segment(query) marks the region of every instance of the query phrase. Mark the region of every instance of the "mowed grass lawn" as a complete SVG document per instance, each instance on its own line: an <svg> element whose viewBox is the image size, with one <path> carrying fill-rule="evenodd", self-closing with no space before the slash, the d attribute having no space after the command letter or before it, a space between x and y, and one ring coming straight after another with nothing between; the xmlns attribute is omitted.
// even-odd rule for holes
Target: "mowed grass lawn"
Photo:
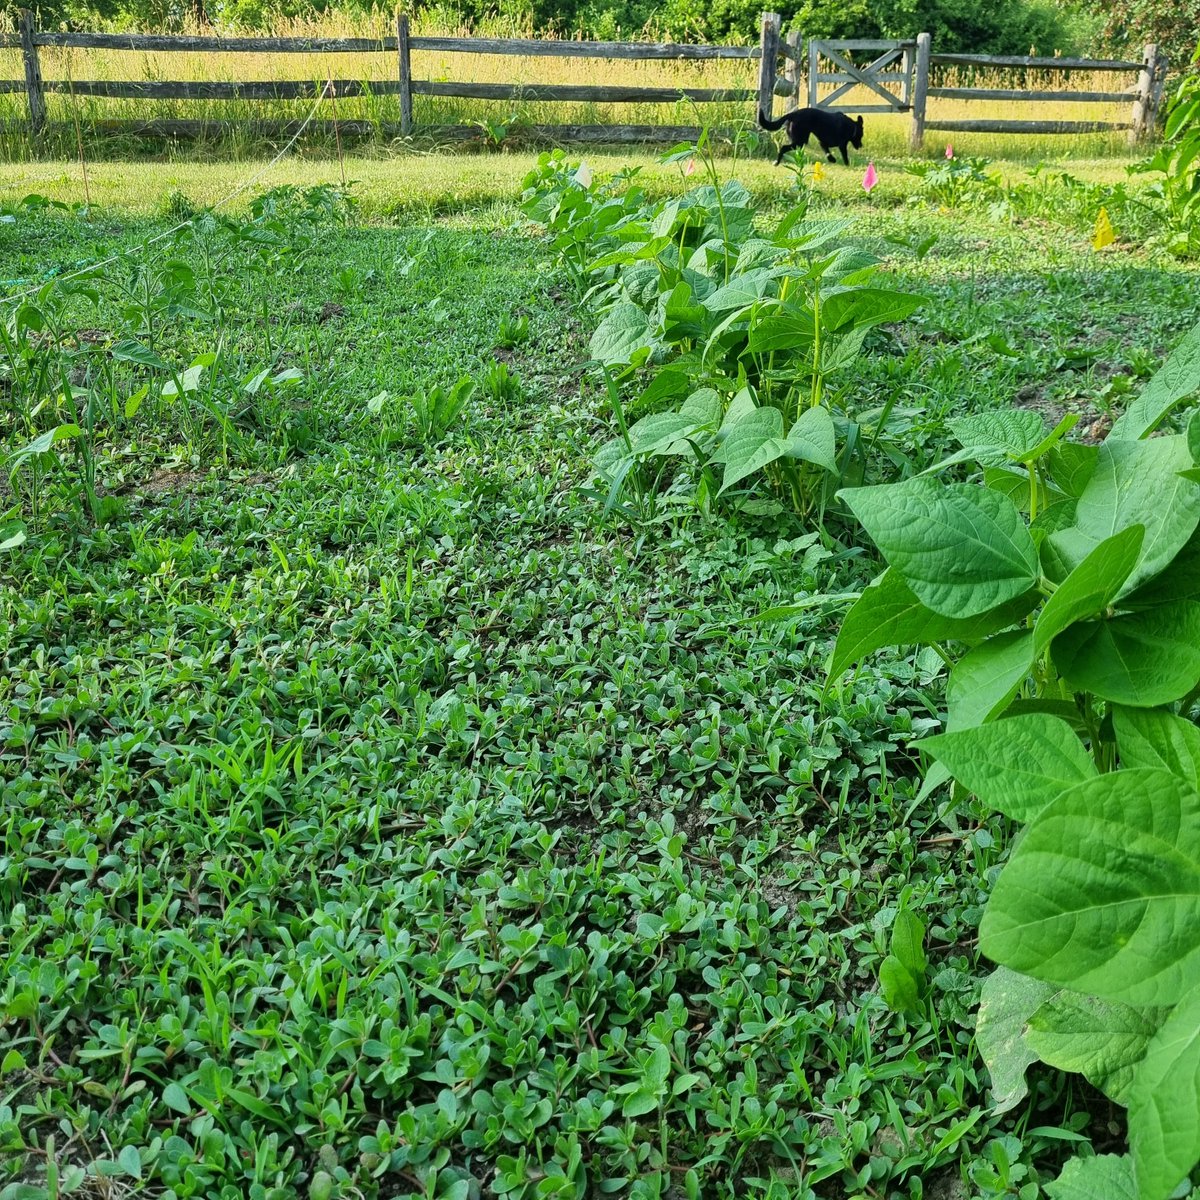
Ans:
<svg viewBox="0 0 1200 1200"><path fill-rule="evenodd" d="M941 793L918 803L914 739L939 725L944 675L929 655L884 654L827 688L824 670L844 602L817 603L784 623L754 617L800 597L856 591L880 569L873 556L771 507L695 509L669 493L632 514L588 493L589 457L616 427L586 347L595 318L513 205L528 158L353 162L366 216L270 266L218 230L168 247L211 283L221 319L138 308L139 264L164 262L158 251L108 267L101 303L71 297L58 328L84 346L137 337L178 370L214 351L232 434L189 392L99 448L106 525L73 519L68 469L0 484L0 511L22 518L28 539L0 557L0 1195L235 1197L1000 1197L1048 1177L1082 1137L1105 1151L1121 1128L1098 1092L1034 1071L1030 1099L995 1117L972 1039L979 908L1010 831ZM854 218L853 233L930 304L880 336L844 387L854 407L896 403L896 471L937 460L951 415L1016 402L1100 421L1200 316L1197 275L1125 244L1097 255L1082 232L904 203L914 181L889 168L869 200L853 174L831 168L820 213ZM161 233L171 192L209 204L252 169L108 163L91 168L92 217L50 212L0 224L0 278L38 281ZM928 926L929 996L921 1018L895 1017L878 996L877 973L901 902ZM407 397L468 375L478 387L444 437L421 440ZM9 453L21 441L11 353L0 381L0 445ZM791 178L754 162L743 173L767 212ZM287 163L262 184L337 179L337 165ZM5 167L11 189L79 199L77 177L17 185ZM265 367L298 374L275 394L244 385ZM124 362L125 396L146 370Z"/></svg>

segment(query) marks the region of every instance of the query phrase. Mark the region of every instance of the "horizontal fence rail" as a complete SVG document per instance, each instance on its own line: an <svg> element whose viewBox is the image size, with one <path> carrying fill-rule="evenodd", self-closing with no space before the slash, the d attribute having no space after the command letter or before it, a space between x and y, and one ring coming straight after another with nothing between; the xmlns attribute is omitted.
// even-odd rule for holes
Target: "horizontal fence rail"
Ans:
<svg viewBox="0 0 1200 1200"><path fill-rule="evenodd" d="M858 113L906 113L911 117L910 145L920 149L925 131L1009 133L1078 133L1128 129L1131 139L1145 139L1154 129L1165 81L1167 60L1150 44L1142 61L933 52L929 33L905 40L858 39L802 41L799 30L782 37L780 16L764 12L759 45L735 45L410 36L408 17L398 16L395 36L369 38L176 36L178 35L38 31L32 13L21 10L16 34L0 34L0 49L20 49L25 78L0 80L0 94L26 93L29 128L36 138L47 127L47 95L142 101L272 101L398 96L400 122L321 119L307 122L313 131L410 136L415 132L413 96L449 97L473 100L614 104L747 103L771 112L778 94L800 103L807 84L808 104ZM45 48L133 52L393 55L397 70L393 78L236 81L42 79L39 50ZM613 84L485 83L413 78L412 54L425 52L495 56L677 62L758 61L757 87L648 87ZM929 100L1131 104L1129 122L1060 120L932 119L928 111ZM522 133L561 140L628 142L682 139L697 133L692 125L546 125L522 123ZM229 121L189 118L139 118L92 120L93 130L162 136L200 136L229 126ZM933 69L945 67L1020 72L1018 87L934 85ZM1050 86L1047 77L1070 72L1137 73L1124 89L1075 91ZM289 135L303 123L277 119L240 121L239 129ZM479 127L424 124L421 133L455 141L479 135ZM854 103L849 94L855 91L868 103ZM833 85L833 90L821 98L820 85Z"/></svg>

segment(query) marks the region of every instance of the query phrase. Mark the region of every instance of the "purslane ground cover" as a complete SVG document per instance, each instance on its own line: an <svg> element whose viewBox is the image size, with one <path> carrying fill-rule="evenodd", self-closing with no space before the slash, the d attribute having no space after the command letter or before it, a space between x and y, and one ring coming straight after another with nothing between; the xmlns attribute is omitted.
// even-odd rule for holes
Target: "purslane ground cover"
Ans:
<svg viewBox="0 0 1200 1200"><path fill-rule="evenodd" d="M1113 1136L1102 1099L1047 1073L1024 1108L996 1119L972 1045L979 911L1008 830L1003 822L917 799L912 739L938 726L941 664L910 654L874 661L827 691L824 672L842 609L820 604L781 624L752 618L800 596L856 590L879 570L877 559L780 513L696 512L665 498L633 525L587 494L590 456L612 430L602 382L586 363L591 325L545 247L500 208L435 227L324 228L305 254L271 272L244 246L223 263L222 328L165 310L135 312L158 356L185 365L206 351L294 378L239 410L233 456L169 419L159 436L110 447L100 471L107 524L87 530L48 518L3 560L2 764L0 1149L11 1194L296 1195L1001 1196L1038 1184L1081 1136L1104 1150ZM946 418L1015 402L1053 417L1077 409L1097 428L1200 314L1195 273L1124 249L1095 256L1080 235L966 213L855 207L855 233L885 257L890 281L933 300L876 342L849 385L861 407L893 400L914 413L895 433L895 454L918 469L942 456ZM25 279L129 245L166 227L113 213L29 215L0 229L3 277ZM920 1016L894 1017L876 983L901 903L928 926L929 994ZM442 439L419 440L401 397L468 376L478 385ZM74 299L97 338L131 318Z"/></svg>

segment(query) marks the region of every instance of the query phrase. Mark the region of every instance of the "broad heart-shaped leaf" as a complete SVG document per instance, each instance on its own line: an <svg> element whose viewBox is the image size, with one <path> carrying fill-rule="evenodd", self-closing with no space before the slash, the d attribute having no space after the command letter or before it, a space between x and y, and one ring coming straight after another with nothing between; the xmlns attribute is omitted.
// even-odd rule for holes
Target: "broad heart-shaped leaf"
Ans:
<svg viewBox="0 0 1200 1200"><path fill-rule="evenodd" d="M1021 619L1034 605L1035 595L1030 593L992 611L972 618L957 619L934 613L919 601L897 571L890 566L879 579L866 589L847 613L840 627L829 671L829 679L835 679L849 666L884 646L901 645L926 645L951 641L972 642L1006 627Z"/></svg>
<svg viewBox="0 0 1200 1200"><path fill-rule="evenodd" d="M1180 401L1200 389L1200 323L1187 334L1145 386L1140 396L1128 406L1125 413L1115 422L1108 436L1108 441L1139 439L1155 428L1159 423Z"/></svg>
<svg viewBox="0 0 1200 1200"><path fill-rule="evenodd" d="M960 659L951 671L947 685L947 729L952 732L981 725L1004 711L1032 670L1034 662L1032 630L1012 630L995 636L975 647Z"/></svg>
<svg viewBox="0 0 1200 1200"><path fill-rule="evenodd" d="M1121 590L1126 594L1167 567L1200 524L1200 485L1178 475L1192 463L1185 437L1176 435L1140 441L1106 441L1100 448L1094 472L1078 499L1073 524L1050 534L1041 545L1042 560L1048 575L1058 581L1082 562L1097 545L1133 524L1143 524L1146 530L1138 563Z"/></svg>
<svg viewBox="0 0 1200 1200"><path fill-rule="evenodd" d="M1129 1098L1129 1136L1139 1200L1166 1200L1200 1158L1200 985L1184 997L1150 1043L1146 1055L1136 1071Z"/></svg>
<svg viewBox="0 0 1200 1200"><path fill-rule="evenodd" d="M1019 459L1043 440L1045 429L1043 420L1037 413L1023 409L1014 409L972 414L948 422L952 434L972 457L979 461L988 460L995 464L1011 459Z"/></svg>
<svg viewBox="0 0 1200 1200"><path fill-rule="evenodd" d="M916 596L930 609L947 616L965 618L987 612L1031 589L1038 577L1038 561L1033 540L1016 506L1006 497L988 489L967 484L946 485L929 478L914 478L903 483L846 490L837 493L847 502L892 567L896 567Z"/></svg>
<svg viewBox="0 0 1200 1200"><path fill-rule="evenodd" d="M1073 1157L1066 1162L1058 1178L1043 1185L1049 1200L1140 1200L1135 1182L1132 1159L1128 1156L1102 1155L1087 1158Z"/></svg>
<svg viewBox="0 0 1200 1200"><path fill-rule="evenodd" d="M1098 621L1074 625L1055 640L1052 649L1053 661L1064 682L1075 692L1090 692L1103 699L1135 707L1153 707L1174 702L1189 693L1200 679L1200 602L1188 600Z"/></svg>
<svg viewBox="0 0 1200 1200"><path fill-rule="evenodd" d="M907 967L894 955L889 955L881 962L879 975L880 993L891 1011L902 1014L915 1013L920 1009L920 989L917 979Z"/></svg>
<svg viewBox="0 0 1200 1200"><path fill-rule="evenodd" d="M720 493L759 469L788 454L788 443L783 437L783 415L777 408L763 406L746 413L726 434L712 461L726 463Z"/></svg>
<svg viewBox="0 0 1200 1200"><path fill-rule="evenodd" d="M1136 1005L1176 1004L1200 977L1200 794L1166 772L1141 769L1107 773L1075 786L1038 814L1018 841L995 884L981 924L980 945L987 956L1015 970L1105 998Z"/></svg>
<svg viewBox="0 0 1200 1200"><path fill-rule="evenodd" d="M1188 541L1164 570L1122 598L1122 608L1152 607L1176 600L1200 598L1200 529Z"/></svg>
<svg viewBox="0 0 1200 1200"><path fill-rule="evenodd" d="M947 767L955 779L988 806L1018 821L1027 821L1071 787L1097 774L1091 758L1070 726L1059 718L1042 713L1030 713L923 739L917 746Z"/></svg>
<svg viewBox="0 0 1200 1200"><path fill-rule="evenodd" d="M1026 1070L1037 1058L1024 1041L1026 1024L1030 1016L1059 989L1054 986L999 966L985 981L982 988L975 1035L977 1046L991 1077L992 1112L1000 1115L1014 1107L1029 1093L1025 1078Z"/></svg>
<svg viewBox="0 0 1200 1200"><path fill-rule="evenodd" d="M1117 706L1113 710L1113 722L1122 767L1131 768L1155 768L1168 771L1200 790L1200 728L1185 719L1160 709L1129 708Z"/></svg>
<svg viewBox="0 0 1200 1200"><path fill-rule="evenodd" d="M1145 1055L1148 1045L1170 1010L1158 1008L1137 1008L1062 988L1030 1015L1025 1036L1026 1043L1043 1062L1062 1070L1081 1074L1115 1102L1125 1105L1137 1065Z"/></svg>
<svg viewBox="0 0 1200 1200"><path fill-rule="evenodd" d="M806 409L793 425L786 439L788 456L814 463L833 473L837 473L835 434L833 419L827 409L817 406Z"/></svg>
<svg viewBox="0 0 1200 1200"><path fill-rule="evenodd" d="M703 304L712 314L744 309L772 292L779 272L774 268L757 268L731 278L728 283L704 299Z"/></svg>
<svg viewBox="0 0 1200 1200"><path fill-rule="evenodd" d="M637 350L651 347L649 319L641 307L631 303L619 303L610 310L595 331L590 341L589 352L593 359L607 366L622 365L631 362Z"/></svg>
<svg viewBox="0 0 1200 1200"><path fill-rule="evenodd" d="M1145 534L1144 525L1133 525L1100 543L1062 582L1040 612L1034 628L1035 656L1040 656L1056 636L1077 622L1104 612L1117 596L1122 586L1137 564Z"/></svg>
<svg viewBox="0 0 1200 1200"><path fill-rule="evenodd" d="M850 327L869 327L905 319L924 303L926 298L920 295L878 287L869 286L835 290L824 299L821 308L822 323L830 330L838 331Z"/></svg>

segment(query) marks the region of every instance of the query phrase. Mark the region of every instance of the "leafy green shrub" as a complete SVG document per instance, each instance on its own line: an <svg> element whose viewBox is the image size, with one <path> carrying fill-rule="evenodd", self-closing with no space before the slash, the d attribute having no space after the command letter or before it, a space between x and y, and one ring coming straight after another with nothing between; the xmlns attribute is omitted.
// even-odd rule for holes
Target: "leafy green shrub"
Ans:
<svg viewBox="0 0 1200 1200"><path fill-rule="evenodd" d="M1012 1106L1024 1095L1023 1068L1035 1059L1083 1074L1129 1111L1130 1157L1076 1161L1065 1175L1085 1195L1167 1200L1200 1155L1200 755L1200 730L1187 718L1200 686L1200 412L1180 431L1150 436L1200 384L1200 325L1182 343L1098 447L1068 443L1069 418L1047 435L1039 416L1023 411L970 415L952 424L961 449L922 477L841 493L887 559L887 570L853 605L838 632L830 678L883 645L937 645L949 660L946 732L918 744L934 759L925 790L950 778L1025 829L993 888L981 927L980 946L1001 968L986 984L978 1034L1002 1105ZM938 474L959 463L978 464L978 482L944 482Z"/></svg>
<svg viewBox="0 0 1200 1200"><path fill-rule="evenodd" d="M918 198L925 197L939 205L951 208L959 207L968 202L983 203L993 202L1004 192L998 173L989 173L990 160L981 157L961 158L953 156L947 159L930 162L919 161L906 164L905 171L921 179Z"/></svg>
<svg viewBox="0 0 1200 1200"><path fill-rule="evenodd" d="M1164 142L1152 158L1135 168L1140 171L1161 173L1162 178L1151 185L1150 192L1158 200L1167 228L1166 245L1171 252L1182 258L1200 257L1200 74L1190 73L1181 80L1167 115ZM1200 65L1200 45L1197 46L1192 62Z"/></svg>
<svg viewBox="0 0 1200 1200"><path fill-rule="evenodd" d="M923 302L921 297L883 285L876 272L877 260L843 238L849 222L838 220L809 221L803 200L766 233L756 236L754 206L749 193L737 180L720 181L704 135L698 142L677 147L665 160L702 163L710 181L674 198L649 204L638 191L615 196L608 185L601 189L561 158L549 158L525 197L525 212L548 224L558 250L604 315L590 342L591 358L622 379L648 368L653 373L636 406L652 411L599 450L595 466L611 497L636 465L665 457L694 465L701 502L760 472L801 511L808 511L824 497L823 478L838 475L837 420L853 425L841 402L837 382L848 375L872 328L907 317ZM719 489L709 488L709 465L723 468Z"/></svg>
<svg viewBox="0 0 1200 1200"><path fill-rule="evenodd" d="M436 443L445 436L475 391L475 382L468 376L462 376L453 386L448 389L439 384L425 391L414 392L407 397L409 407L415 419L420 440L426 444Z"/></svg>

